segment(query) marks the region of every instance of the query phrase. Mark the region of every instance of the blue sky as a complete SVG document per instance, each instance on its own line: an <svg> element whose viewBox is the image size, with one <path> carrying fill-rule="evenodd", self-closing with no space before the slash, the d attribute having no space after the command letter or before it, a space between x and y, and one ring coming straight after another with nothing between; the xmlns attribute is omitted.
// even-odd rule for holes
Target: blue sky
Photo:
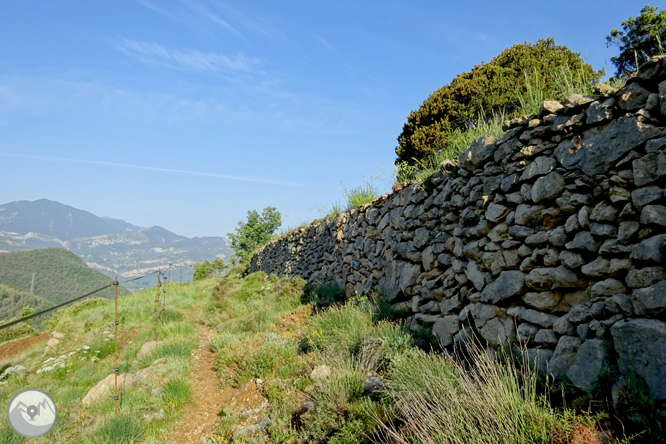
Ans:
<svg viewBox="0 0 666 444"><path fill-rule="evenodd" d="M583 55L594 68L613 73L609 60L618 50L606 47L604 36L630 16L637 16L645 1L622 0L537 2L355 1L247 1L177 0L51 1L22 0L3 3L0 10L0 186L0 203L47 198L101 215L119 218L140 226L158 225L187 236L225 236L248 211L274 205L283 215L283 229L317 218L343 195L342 185L352 187L393 166L396 140L407 117L434 90L514 44L549 37Z"/></svg>

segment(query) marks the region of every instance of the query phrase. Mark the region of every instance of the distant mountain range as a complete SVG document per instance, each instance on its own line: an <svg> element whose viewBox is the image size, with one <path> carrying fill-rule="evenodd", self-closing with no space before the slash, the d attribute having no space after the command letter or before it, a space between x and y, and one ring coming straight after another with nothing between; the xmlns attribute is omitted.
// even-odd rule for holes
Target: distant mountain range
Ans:
<svg viewBox="0 0 666 444"><path fill-rule="evenodd" d="M165 269L172 263L171 281L191 281L193 263L217 257L228 258L232 253L227 239L222 237L199 237L189 238L178 235L158 226L146 228L139 227L122 220L106 217L99 217L89 212L46 199L33 201L18 201L0 205L0 252L7 252L51 248L64 248L78 255L91 267L109 276L118 275L120 280L136 277L159 267ZM154 286L153 277L126 284L130 290Z"/></svg>

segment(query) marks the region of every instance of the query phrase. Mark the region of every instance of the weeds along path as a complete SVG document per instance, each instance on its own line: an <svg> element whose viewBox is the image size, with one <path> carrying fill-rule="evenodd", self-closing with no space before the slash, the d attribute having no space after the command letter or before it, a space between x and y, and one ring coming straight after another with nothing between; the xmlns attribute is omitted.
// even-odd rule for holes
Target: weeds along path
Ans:
<svg viewBox="0 0 666 444"><path fill-rule="evenodd" d="M39 335L21 339L0 346L0 361L2 360L21 353L22 352L32 345L49 339L49 333L47 332Z"/></svg>
<svg viewBox="0 0 666 444"><path fill-rule="evenodd" d="M219 378L213 367L216 355L211 351L210 344L217 333L215 329L197 323L199 334L199 347L192 353L193 367L191 383L192 393L191 401L185 408L184 415L171 430L167 439L174 444L200 444L213 436L213 432L219 420L219 413L222 408L231 403L235 390L229 386L221 390L218 386Z"/></svg>

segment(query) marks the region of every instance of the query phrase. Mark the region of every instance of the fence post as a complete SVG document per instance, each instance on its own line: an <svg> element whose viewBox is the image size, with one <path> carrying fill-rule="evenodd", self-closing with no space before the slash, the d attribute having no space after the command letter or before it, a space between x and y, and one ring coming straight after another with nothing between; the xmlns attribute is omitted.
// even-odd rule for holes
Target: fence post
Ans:
<svg viewBox="0 0 666 444"><path fill-rule="evenodd" d="M157 278L158 279L157 286L157 298L155 301L156 305L156 309L155 311L156 315L155 322L155 340L157 343L159 337L158 330L159 326L160 310L160 300L159 302L160 294L161 281L160 278L160 269L158 269Z"/></svg>
<svg viewBox="0 0 666 444"><path fill-rule="evenodd" d="M115 289L115 311L114 326L115 330L114 335L114 343L115 363L113 371L114 371L115 387L115 394L114 398L115 406L115 415L117 418L118 410L118 374L119 370L118 365L118 345L117 341L118 333L118 303L117 305L118 297L118 285L119 285L116 274L115 280L113 284Z"/></svg>

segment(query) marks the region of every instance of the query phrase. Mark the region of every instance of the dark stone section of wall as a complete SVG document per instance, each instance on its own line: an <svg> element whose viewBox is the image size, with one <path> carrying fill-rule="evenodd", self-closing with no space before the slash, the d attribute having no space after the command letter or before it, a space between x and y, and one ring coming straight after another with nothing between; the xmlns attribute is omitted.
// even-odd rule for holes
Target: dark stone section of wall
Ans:
<svg viewBox="0 0 666 444"><path fill-rule="evenodd" d="M644 379L657 399L666 400L666 128L666 57L656 57L620 90L599 86L597 96L572 96L560 103L546 102L539 115L515 119L505 124L506 133L501 139L479 138L460 157L460 168L453 173L438 173L430 177L428 186L410 185L328 223L316 222L264 247L252 259L251 270L301 276L310 281L334 277L350 296L378 289L396 308L406 309L410 329L430 328L446 347L474 332L493 348L519 340L527 345L527 352L542 370L558 378L566 377L583 390L592 390L609 371L615 384L613 393L622 393L623 375L632 370Z"/></svg>

